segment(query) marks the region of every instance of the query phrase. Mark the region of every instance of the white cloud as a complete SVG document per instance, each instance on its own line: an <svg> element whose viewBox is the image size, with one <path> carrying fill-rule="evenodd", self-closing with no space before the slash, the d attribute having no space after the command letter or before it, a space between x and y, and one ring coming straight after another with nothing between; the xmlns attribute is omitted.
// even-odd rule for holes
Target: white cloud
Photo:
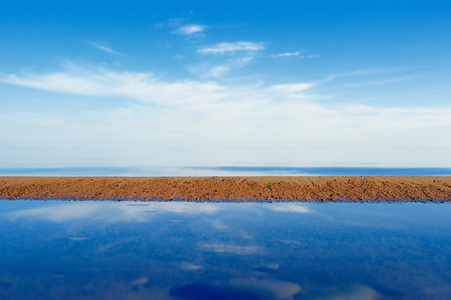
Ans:
<svg viewBox="0 0 451 300"><path fill-rule="evenodd" d="M451 129L451 108L378 106L345 103L335 98L325 100L321 93L322 83L296 82L273 85L237 83L221 83L210 80L163 80L150 73L124 72L113 71L103 68L85 68L73 65L60 72L42 74L34 72L0 75L0 82L59 93L54 99L70 98L70 94L86 96L72 98L82 102L87 97L96 104L86 106L90 109L71 114L60 110L56 113L43 109L36 111L0 111L0 128L11 129L1 133L0 145L2 153L0 164L9 165L16 160L16 143L21 143L22 163L34 164L37 158L27 154L27 146L37 147L40 163L53 163L57 151L60 160L79 161L84 158L88 161L96 160L130 166L197 166L258 163L263 164L286 163L292 165L308 163L321 165L342 162L368 162L416 166L450 166L449 152L451 141L443 138ZM227 71L218 69L218 73Z"/></svg>
<svg viewBox="0 0 451 300"><path fill-rule="evenodd" d="M147 102L158 103L164 105L172 105L176 102L180 104L184 103L202 101L213 101L222 97L221 91L224 87L212 82L207 82L203 83L194 81L165 82L155 79L151 73L142 73L116 72L101 68L95 69L81 69L70 66L68 72L64 73L56 73L36 75L32 74L25 74L18 76L14 74L0 77L0 82L55 92L69 93L81 95L100 96L110 96L125 97Z"/></svg>
<svg viewBox="0 0 451 300"><path fill-rule="evenodd" d="M101 45L97 43L91 42L86 42L90 45L95 48L108 53L118 55L124 55L124 54L114 50L108 47Z"/></svg>
<svg viewBox="0 0 451 300"><path fill-rule="evenodd" d="M321 56L317 54L309 55L299 55L303 52L299 51L297 52L291 52L276 54L267 56L271 58L286 57L296 56L300 58L318 58Z"/></svg>
<svg viewBox="0 0 451 300"><path fill-rule="evenodd" d="M206 28L206 27L201 25L195 24L190 24L179 27L178 30L174 33L178 33L184 35L190 35L196 33L203 32Z"/></svg>
<svg viewBox="0 0 451 300"><path fill-rule="evenodd" d="M295 52L289 53L291 52L276 54L267 56L270 57L274 57L272 58L278 57L282 57L297 56L301 54L301 51L297 51L299 52Z"/></svg>
<svg viewBox="0 0 451 300"><path fill-rule="evenodd" d="M223 54L228 52L245 51L259 51L264 49L264 47L261 43L257 43L242 41L238 41L240 42L235 42L231 43L225 42L220 43L215 46L211 47L207 47L199 49L197 52L203 54Z"/></svg>

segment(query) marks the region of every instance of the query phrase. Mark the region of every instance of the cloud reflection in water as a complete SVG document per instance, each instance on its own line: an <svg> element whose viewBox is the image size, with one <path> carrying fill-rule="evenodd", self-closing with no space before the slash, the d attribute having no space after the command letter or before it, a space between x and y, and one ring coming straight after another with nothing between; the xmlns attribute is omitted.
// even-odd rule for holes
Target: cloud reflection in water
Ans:
<svg viewBox="0 0 451 300"><path fill-rule="evenodd" d="M64 295L65 299L97 299L102 298L139 299L218 299L217 294L238 299L353 299L445 298L451 284L449 239L451 240L450 205L407 204L403 205L374 204L264 203L221 203L76 201L0 201L0 299L50 299L52 295Z"/></svg>
<svg viewBox="0 0 451 300"><path fill-rule="evenodd" d="M12 222L18 219L43 220L58 222L63 222L78 221L88 219L91 221L100 221L109 223L120 222L148 222L153 217L148 212L163 213L192 214L197 214L201 213L210 214L215 213L222 208L213 204L205 203L201 205L196 203L176 202L162 203L164 202L155 202L144 205L140 203L138 204L130 204L126 202L119 203L115 202L73 202L65 201L50 204L40 207L15 211L6 215Z"/></svg>

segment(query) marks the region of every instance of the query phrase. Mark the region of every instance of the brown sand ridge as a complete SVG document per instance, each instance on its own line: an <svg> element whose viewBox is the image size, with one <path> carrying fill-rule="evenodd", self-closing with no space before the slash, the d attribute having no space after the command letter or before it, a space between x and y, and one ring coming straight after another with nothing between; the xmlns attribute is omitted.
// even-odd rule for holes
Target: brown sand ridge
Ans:
<svg viewBox="0 0 451 300"><path fill-rule="evenodd" d="M413 201L451 201L451 177L395 177L367 176L359 177L337 176L323 176L319 177L307 176L270 176L266 177L0 177L0 198L7 199L74 199L85 200L100 199L179 200L193 201L212 200L293 200L308 201L312 200L333 201L381 201L390 200Z"/></svg>

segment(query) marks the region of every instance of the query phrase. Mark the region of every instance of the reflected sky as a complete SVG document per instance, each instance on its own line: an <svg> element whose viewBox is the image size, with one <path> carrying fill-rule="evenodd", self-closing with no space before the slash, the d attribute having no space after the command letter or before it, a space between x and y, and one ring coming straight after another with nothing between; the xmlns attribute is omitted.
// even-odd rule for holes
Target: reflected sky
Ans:
<svg viewBox="0 0 451 300"><path fill-rule="evenodd" d="M395 204L315 203L213 203L106 201L91 202L57 201L11 201L1 200L0 208L0 299L7 299L175 299L417 299L421 298L442 299L451 293L451 205L415 203Z"/></svg>

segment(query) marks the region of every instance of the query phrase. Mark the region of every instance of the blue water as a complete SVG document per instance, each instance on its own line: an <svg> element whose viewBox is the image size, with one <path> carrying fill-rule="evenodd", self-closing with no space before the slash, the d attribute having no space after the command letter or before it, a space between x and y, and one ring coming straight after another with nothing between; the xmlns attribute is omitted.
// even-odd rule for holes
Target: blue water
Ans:
<svg viewBox="0 0 451 300"><path fill-rule="evenodd" d="M280 174L291 175L311 175L315 176L319 175L324 176L451 176L451 168L389 168L367 167L239 167L229 166L227 167L198 167L192 169L203 170L212 170L236 173L256 173L270 175L276 175Z"/></svg>
<svg viewBox="0 0 451 300"><path fill-rule="evenodd" d="M451 292L451 204L406 203L402 204L308 203L239 203L123 202L12 201L0 200L0 299L446 299Z"/></svg>
<svg viewBox="0 0 451 300"><path fill-rule="evenodd" d="M451 168L389 168L367 167L277 167L273 166L269 167L218 166L216 167L152 167L147 168L125 167L92 167L52 168L0 168L0 176L278 176L282 175L291 176L451 176Z"/></svg>

